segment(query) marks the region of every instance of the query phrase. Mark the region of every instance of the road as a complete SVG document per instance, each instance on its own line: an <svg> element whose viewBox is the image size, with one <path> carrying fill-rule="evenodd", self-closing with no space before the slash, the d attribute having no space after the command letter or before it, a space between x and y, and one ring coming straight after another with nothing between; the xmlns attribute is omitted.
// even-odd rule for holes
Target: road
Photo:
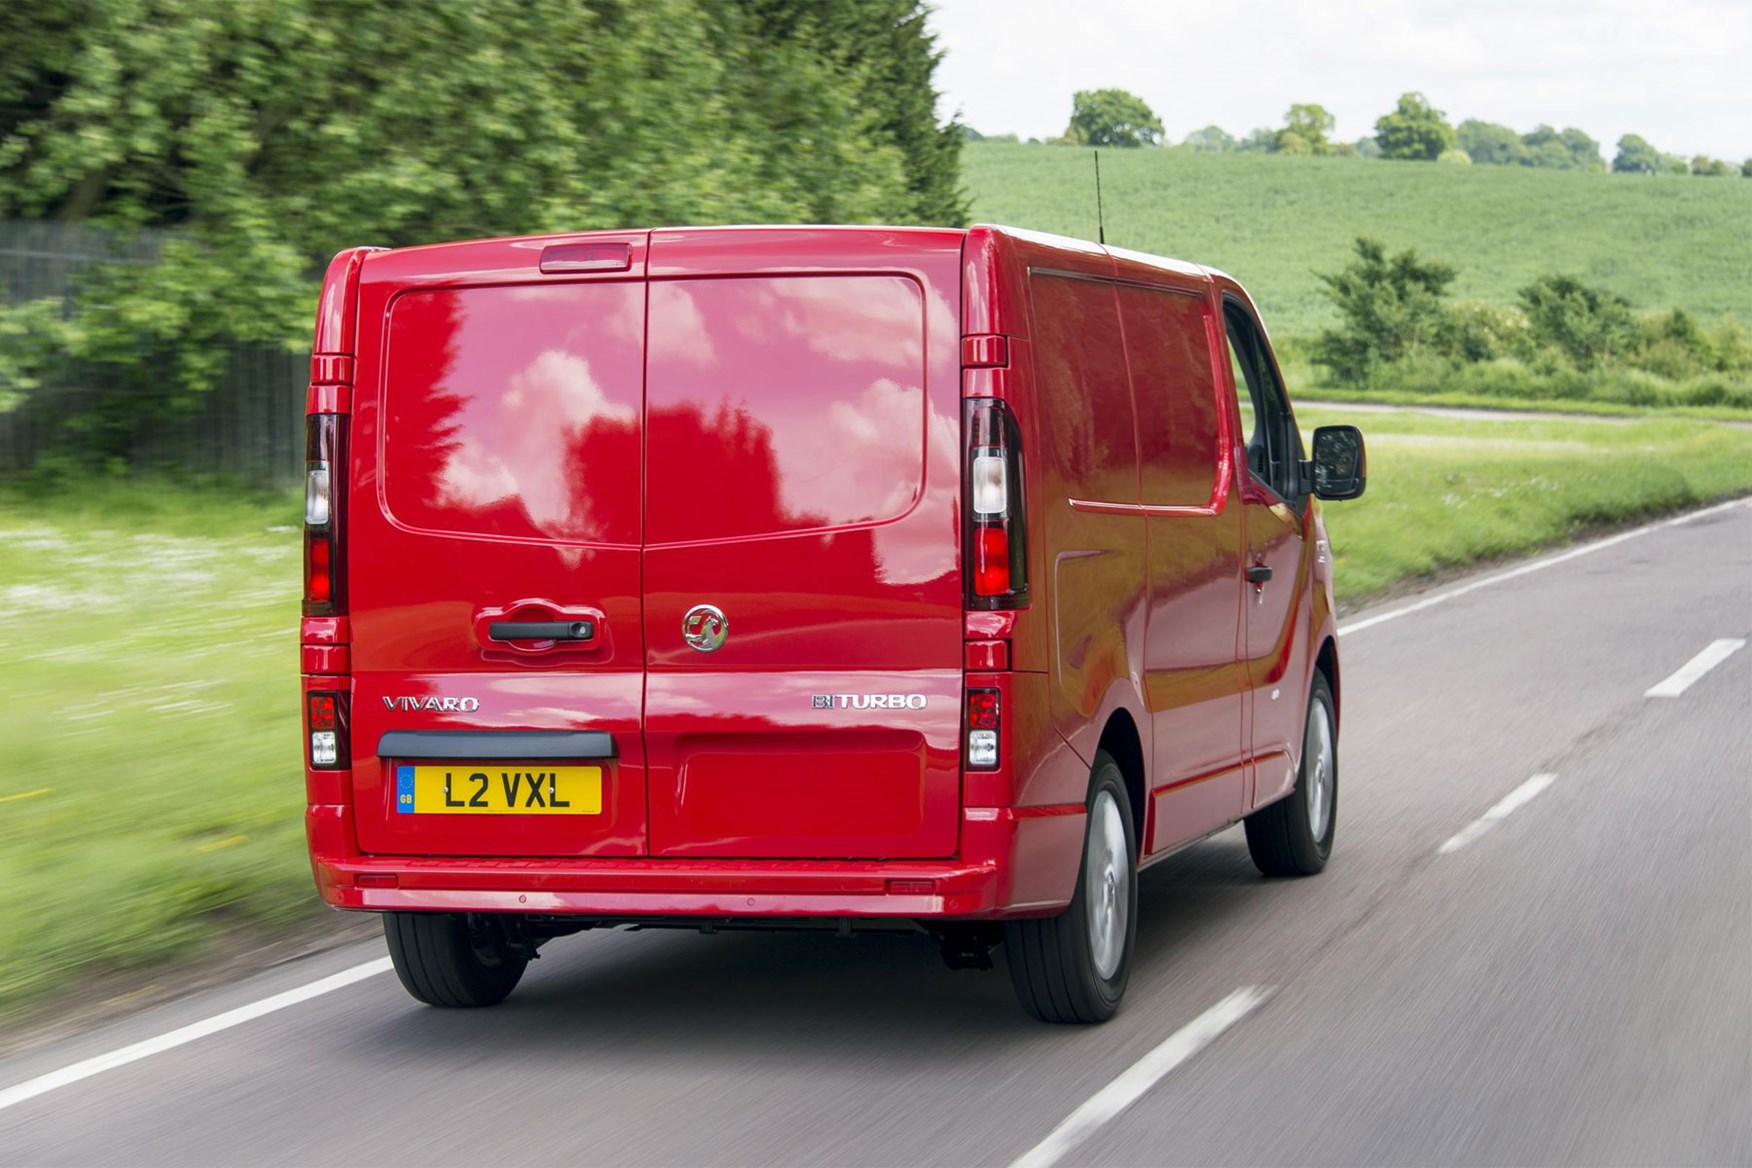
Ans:
<svg viewBox="0 0 1752 1168"><path fill-rule="evenodd" d="M1317 879L1266 882L1253 872L1239 830L1221 834L1144 873L1136 971L1121 1015L1102 1028L1053 1028L1026 1020L1002 973L948 972L922 938L594 933L553 942L509 1004L486 1012L419 1008L384 972L63 1086L42 1076L382 957L380 944L335 950L0 1061L0 1162L11 1164L1008 1164L1020 1158L1068 1164L1752 1164L1752 647L1731 646L1752 637L1752 506L1743 502L1352 616L1345 627L1339 840L1332 866ZM1248 986L1262 999L1199 1047L1188 1024ZM1132 1073L1129 1106L1101 1108L1130 1067L1161 1067L1164 1048L1183 1054L1163 1075ZM1053 1143L1047 1137L1094 1096L1094 1119Z"/></svg>

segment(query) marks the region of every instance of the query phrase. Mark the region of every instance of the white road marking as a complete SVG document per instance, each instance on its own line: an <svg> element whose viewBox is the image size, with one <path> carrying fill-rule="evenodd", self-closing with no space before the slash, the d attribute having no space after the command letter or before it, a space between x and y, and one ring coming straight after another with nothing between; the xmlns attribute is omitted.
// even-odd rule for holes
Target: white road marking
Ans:
<svg viewBox="0 0 1752 1168"><path fill-rule="evenodd" d="M1719 639L1714 641L1674 673L1645 692L1645 697L1679 697L1704 675L1747 644L1744 639Z"/></svg>
<svg viewBox="0 0 1752 1168"><path fill-rule="evenodd" d="M198 1040L388 971L392 967L388 957L366 962L321 979L104 1054L98 1055L0 1090L0 1111L57 1089Z"/></svg>
<svg viewBox="0 0 1752 1168"><path fill-rule="evenodd" d="M1726 510L1752 504L1750 499L1735 499L1721 504L1633 529L1561 552L1426 598L1400 608L1343 624L1339 630L1341 635L1352 634L1449 601L1486 587L1537 572L1617 545L1661 529L1683 525Z"/></svg>
<svg viewBox="0 0 1752 1168"><path fill-rule="evenodd" d="M1548 772L1534 775L1490 808L1478 819L1444 842L1438 850L1440 854L1449 854L1467 845L1486 833L1498 822L1533 799L1551 785L1557 776Z"/></svg>
<svg viewBox="0 0 1752 1168"><path fill-rule="evenodd" d="M1271 987L1245 987L1235 991L1163 1041L1079 1107L1038 1144L1011 1163L1011 1168L1050 1168L1097 1130L1143 1096L1159 1081L1271 996Z"/></svg>

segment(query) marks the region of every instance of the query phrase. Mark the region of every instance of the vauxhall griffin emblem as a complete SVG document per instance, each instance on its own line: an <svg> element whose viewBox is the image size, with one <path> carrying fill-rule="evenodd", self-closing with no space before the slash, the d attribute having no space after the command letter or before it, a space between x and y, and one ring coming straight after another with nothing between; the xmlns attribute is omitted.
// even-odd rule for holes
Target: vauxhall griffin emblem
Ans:
<svg viewBox="0 0 1752 1168"><path fill-rule="evenodd" d="M685 615L682 622L683 636L689 646L700 652L712 652L721 647L727 638L728 622L724 613L715 606L708 604L699 604L690 609Z"/></svg>

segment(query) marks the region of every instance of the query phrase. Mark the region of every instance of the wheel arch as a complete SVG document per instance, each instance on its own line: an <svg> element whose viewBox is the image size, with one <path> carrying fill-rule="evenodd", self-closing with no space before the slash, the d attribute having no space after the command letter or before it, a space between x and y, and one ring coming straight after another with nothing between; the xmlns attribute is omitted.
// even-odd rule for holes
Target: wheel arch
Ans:
<svg viewBox="0 0 1752 1168"><path fill-rule="evenodd" d="M1337 732L1341 719L1341 693L1339 667L1335 637L1328 636L1323 642L1316 657L1315 668L1326 678L1332 697L1334 725L1334 731Z"/></svg>
<svg viewBox="0 0 1752 1168"><path fill-rule="evenodd" d="M1104 726L1097 748L1113 758L1123 777L1132 814L1136 845L1141 852L1144 845L1147 778L1144 752L1138 728L1129 711L1122 708L1113 711Z"/></svg>

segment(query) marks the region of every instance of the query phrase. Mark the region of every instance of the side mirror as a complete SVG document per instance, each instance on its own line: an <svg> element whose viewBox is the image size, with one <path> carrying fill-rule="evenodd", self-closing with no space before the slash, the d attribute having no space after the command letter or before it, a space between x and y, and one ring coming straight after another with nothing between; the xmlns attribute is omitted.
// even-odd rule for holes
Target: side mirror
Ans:
<svg viewBox="0 0 1752 1168"><path fill-rule="evenodd" d="M1366 455L1363 436L1357 427L1348 424L1317 427L1313 434L1311 467L1313 492L1319 498L1329 500L1353 499L1363 495L1366 483Z"/></svg>

